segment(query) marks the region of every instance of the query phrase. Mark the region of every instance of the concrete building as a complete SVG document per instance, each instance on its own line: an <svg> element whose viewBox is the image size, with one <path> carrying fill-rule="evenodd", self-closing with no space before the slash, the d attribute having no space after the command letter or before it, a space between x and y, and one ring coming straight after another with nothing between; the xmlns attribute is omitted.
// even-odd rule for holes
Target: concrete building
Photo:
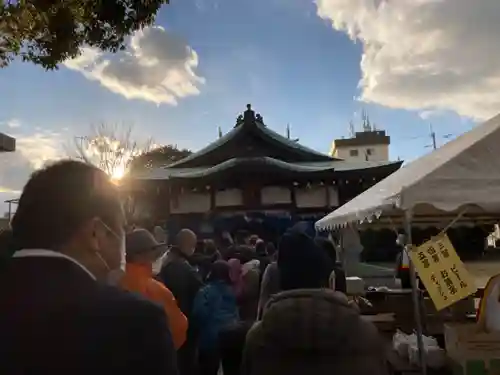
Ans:
<svg viewBox="0 0 500 375"><path fill-rule="evenodd" d="M370 161L385 162L389 161L389 152L390 138L384 130L365 130L361 132L355 132L354 137L341 139L337 139L333 141L330 153L332 157L338 158L350 161Z"/></svg>
<svg viewBox="0 0 500 375"><path fill-rule="evenodd" d="M11 152L15 151L16 146L16 142L14 138L6 135L2 133L0 133L0 152Z"/></svg>

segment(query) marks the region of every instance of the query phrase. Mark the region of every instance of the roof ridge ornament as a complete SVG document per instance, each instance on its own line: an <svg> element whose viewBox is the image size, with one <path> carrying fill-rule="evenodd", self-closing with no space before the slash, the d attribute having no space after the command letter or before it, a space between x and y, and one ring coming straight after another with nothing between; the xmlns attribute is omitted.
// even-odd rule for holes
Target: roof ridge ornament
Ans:
<svg viewBox="0 0 500 375"><path fill-rule="evenodd" d="M247 104L246 108L247 108L243 115L243 122L246 123L254 123L256 119L255 113L252 109L251 104Z"/></svg>
<svg viewBox="0 0 500 375"><path fill-rule="evenodd" d="M239 127L238 126L243 124L254 125L256 121L263 123L263 119L261 115L259 114L256 115L254 110L252 108L251 104L247 104L246 107L247 108L245 112L237 117L235 127Z"/></svg>

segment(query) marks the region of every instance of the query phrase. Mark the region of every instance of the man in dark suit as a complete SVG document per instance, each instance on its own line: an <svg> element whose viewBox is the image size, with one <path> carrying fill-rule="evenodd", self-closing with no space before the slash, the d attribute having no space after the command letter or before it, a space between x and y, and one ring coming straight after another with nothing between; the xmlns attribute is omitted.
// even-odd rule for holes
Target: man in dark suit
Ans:
<svg viewBox="0 0 500 375"><path fill-rule="evenodd" d="M126 224L116 188L102 171L88 164L75 161L61 161L34 173L24 188L12 224L10 247L15 251L0 272L0 374L7 374L177 374L175 351L164 311L158 306L132 294L107 285L108 276L119 269L124 259L124 228Z"/></svg>

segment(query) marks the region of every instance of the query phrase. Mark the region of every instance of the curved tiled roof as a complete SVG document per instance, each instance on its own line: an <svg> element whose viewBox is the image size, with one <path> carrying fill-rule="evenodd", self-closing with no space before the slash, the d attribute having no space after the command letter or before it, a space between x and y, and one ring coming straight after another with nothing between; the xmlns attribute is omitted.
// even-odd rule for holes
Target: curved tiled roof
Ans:
<svg viewBox="0 0 500 375"><path fill-rule="evenodd" d="M170 165L171 168L180 168L197 159L205 158L209 154L221 147L231 142L239 135L244 132L248 132L252 131L260 133L263 139L267 139L279 146L292 150L298 154L323 161L328 161L339 160L314 150L285 137L270 129L259 120L256 120L250 123L243 123L234 128L222 137L200 150L192 154L185 158Z"/></svg>
<svg viewBox="0 0 500 375"><path fill-rule="evenodd" d="M393 166L396 170L400 166L402 162L348 162L341 160L335 160L324 162L313 162L291 163L268 157L253 157L249 158L232 158L214 166L187 168L175 168L165 167L155 168L130 176L131 178L141 180L189 179L202 178L209 176L238 167L247 166L258 166L275 168L278 170L303 173L308 173L330 171L342 172L353 171L358 171L380 167Z"/></svg>

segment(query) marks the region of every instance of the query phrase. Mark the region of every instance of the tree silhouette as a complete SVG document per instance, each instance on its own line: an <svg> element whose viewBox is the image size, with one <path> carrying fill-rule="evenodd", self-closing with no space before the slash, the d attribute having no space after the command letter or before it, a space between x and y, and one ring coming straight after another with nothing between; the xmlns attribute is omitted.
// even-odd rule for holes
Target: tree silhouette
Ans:
<svg viewBox="0 0 500 375"><path fill-rule="evenodd" d="M141 169L142 168L150 168L162 166L166 166L178 161L192 154L191 150L185 149L180 149L175 145L167 145L155 148L151 150L135 157L130 164L130 170L133 172Z"/></svg>
<svg viewBox="0 0 500 375"><path fill-rule="evenodd" d="M70 152L70 156L75 157L98 167L108 174L112 178L119 181L127 172L130 164L135 158L149 151L154 147L151 139L141 143L134 140L131 126L110 125L102 123L96 126L91 127L90 135L85 136L75 137L73 146Z"/></svg>

